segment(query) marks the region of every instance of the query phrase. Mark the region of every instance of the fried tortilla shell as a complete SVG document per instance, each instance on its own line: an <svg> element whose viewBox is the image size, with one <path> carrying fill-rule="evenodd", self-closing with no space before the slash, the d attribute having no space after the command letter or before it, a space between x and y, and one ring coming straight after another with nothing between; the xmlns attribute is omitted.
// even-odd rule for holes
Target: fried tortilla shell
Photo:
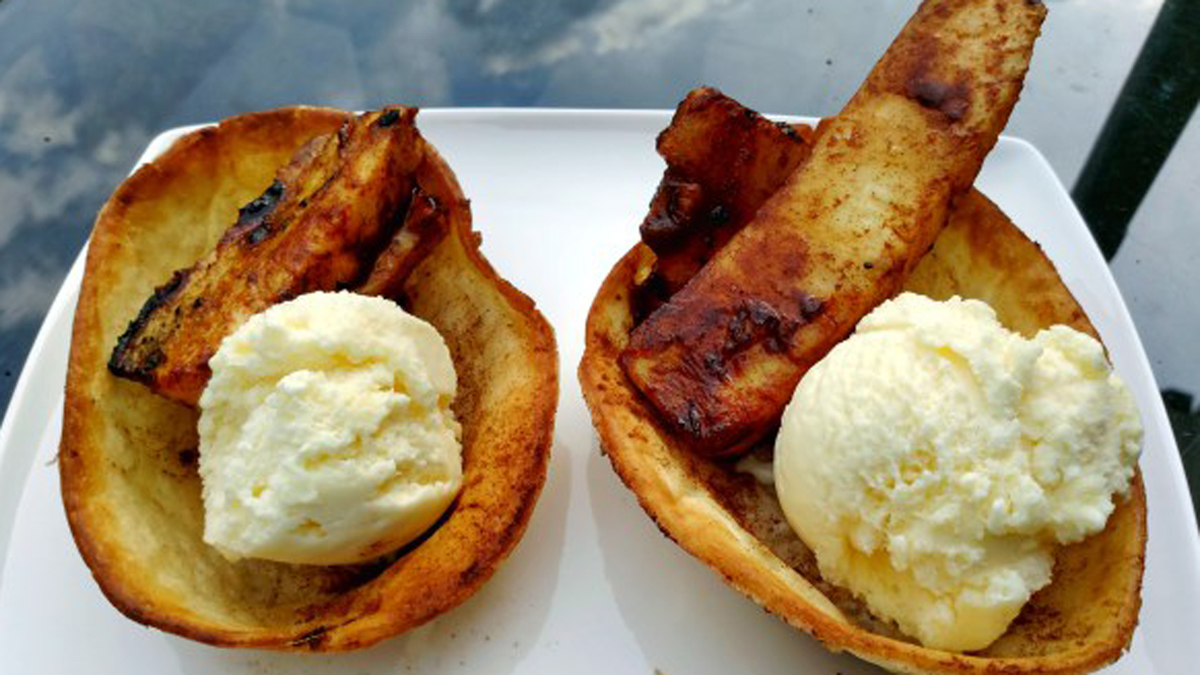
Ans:
<svg viewBox="0 0 1200 675"><path fill-rule="evenodd" d="M430 532L397 554L364 565L332 567L294 565L252 560L231 563L202 541L203 513L197 469L197 412L109 374L104 364L115 340L156 285L212 248L243 205L269 185L274 174L309 138L336 130L349 115L328 109L290 108L236 117L181 137L167 152L129 177L102 209L93 232L73 331L59 467L66 513L77 545L106 597L130 619L186 637L221 646L330 651L358 649L416 626L457 605L478 589L521 538L546 477L557 397L557 352L552 329L527 297L502 279L482 256L466 202L451 170L430 146L416 172L417 183L449 209L450 231L416 267L404 285L404 300L413 313L432 323L446 339L456 366L460 391L453 407L463 428L463 488L455 504Z"/></svg>
<svg viewBox="0 0 1200 675"><path fill-rule="evenodd" d="M735 469L733 462L702 458L672 434L627 378L618 361L634 323L631 302L637 280L645 278L654 262L654 253L640 243L616 264L597 294L587 320L585 353L579 368L580 381L602 446L620 477L665 534L763 607L820 640L832 651L847 651L886 668L903 673L1057 674L1089 672L1117 659L1128 644L1137 621L1146 537L1145 494L1138 473L1126 499L1118 504L1104 531L1080 543L1059 549L1053 582L1036 594L1003 636L983 651L961 654L926 648L899 632L893 623L874 616L848 591L822 580L813 555L787 524L772 488ZM1027 335L1058 322L1095 334L1088 320L1039 247L1024 236L997 207L975 191L960 199L947 226L904 287L940 299L955 294L989 301L1004 324ZM757 460L770 461L770 441L754 450Z"/></svg>

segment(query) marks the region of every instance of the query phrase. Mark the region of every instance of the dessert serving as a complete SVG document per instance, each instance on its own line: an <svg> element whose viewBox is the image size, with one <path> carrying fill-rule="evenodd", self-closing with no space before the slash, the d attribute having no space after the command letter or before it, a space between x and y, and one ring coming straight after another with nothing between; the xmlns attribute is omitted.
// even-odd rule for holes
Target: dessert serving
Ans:
<svg viewBox="0 0 1200 675"><path fill-rule="evenodd" d="M826 644L901 673L1074 673L1091 671L1120 657L1137 623L1145 546L1145 496L1136 466L1142 430L1132 399L1112 370L1090 322L1039 247L971 184L1014 106L1045 10L1040 3L928 0L920 8L843 111L815 127L771 123L711 88L690 93L657 143L668 166L641 227L642 241L618 262L598 291L588 318L580 381L604 450L617 473L665 534L763 607Z"/></svg>
<svg viewBox="0 0 1200 675"><path fill-rule="evenodd" d="M482 256L466 199L448 165L416 129L416 109L391 107L362 115L318 108L291 108L244 115L189 133L123 183L101 211L93 233L73 331L59 466L64 504L75 541L104 594L129 618L189 638L221 646L331 651L361 648L414 627L460 604L484 583L521 538L546 477L557 397L557 353L552 330L530 299L502 279Z"/></svg>

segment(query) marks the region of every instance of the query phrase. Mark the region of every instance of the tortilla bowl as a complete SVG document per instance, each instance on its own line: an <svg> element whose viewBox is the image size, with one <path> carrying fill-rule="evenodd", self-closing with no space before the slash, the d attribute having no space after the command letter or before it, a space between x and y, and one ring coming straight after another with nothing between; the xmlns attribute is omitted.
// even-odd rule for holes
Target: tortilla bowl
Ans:
<svg viewBox="0 0 1200 675"><path fill-rule="evenodd" d="M846 651L886 668L902 673L1059 674L1089 672L1117 659L1127 646L1137 622L1146 538L1146 503L1140 472L1101 533L1058 551L1053 582L1036 594L1003 636L983 651L962 654L927 648L899 632L893 623L876 617L848 591L822 580L814 556L787 524L774 491L728 461L711 460L692 452L659 421L654 409L626 377L617 360L634 325L632 300L636 283L648 275L655 255L639 243L616 264L597 294L587 319L585 352L579 368L580 380L601 444L620 478L637 496L641 506L667 536L767 610L821 641L831 651ZM949 223L904 287L941 300L955 294L988 301L1005 325L1026 335L1057 322L1096 333L1040 248L1021 233L995 205L975 191L958 200ZM753 450L755 460L770 461L772 440Z"/></svg>
<svg viewBox="0 0 1200 675"><path fill-rule="evenodd" d="M502 279L482 256L464 196L450 168L430 146L417 173L418 183L450 208L450 231L406 281L404 299L410 311L433 324L445 338L456 366L459 391L453 406L463 430L463 487L456 501L433 529L396 554L362 565L325 567L246 560L232 563L202 541L203 511L197 463L197 411L159 397L141 385L111 376L104 365L118 336L156 286L212 248L243 205L260 194L298 147L316 135L335 131L350 114L335 110L300 107L248 114L188 134L122 184L100 212L92 236L73 329L59 465L65 509L76 544L106 597L131 619L188 638L220 646L299 650L338 651L364 647L423 623L463 602L490 577L522 536L546 477L557 401L557 352L553 332L530 299Z"/></svg>

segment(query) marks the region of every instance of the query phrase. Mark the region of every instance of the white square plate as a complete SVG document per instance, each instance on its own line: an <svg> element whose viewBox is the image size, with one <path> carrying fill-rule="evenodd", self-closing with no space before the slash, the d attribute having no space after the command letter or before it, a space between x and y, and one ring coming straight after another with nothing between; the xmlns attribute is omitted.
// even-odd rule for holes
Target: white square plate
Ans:
<svg viewBox="0 0 1200 675"><path fill-rule="evenodd" d="M123 617L104 599L74 547L61 507L55 458L60 433L62 396L73 311L82 274L82 255L69 274L42 327L0 430L0 672L55 675L114 674L505 672L538 673L723 673L730 672L854 674L879 672L854 658L828 654L817 642L763 612L660 534L602 457L575 378L587 309L604 275L637 238L637 227L664 168L654 149L655 135L670 121L670 111L428 110L419 115L421 130L446 156L471 200L486 255L504 276L534 299L556 329L561 357L561 396L550 477L522 544L489 583L463 606L414 631L363 652L331 656L219 650L141 627ZM1137 399L1146 428L1142 465L1149 499L1150 536L1141 621L1130 650L1108 673L1178 675L1200 664L1200 541L1175 443L1146 356L1109 270L1060 182L1040 154L1024 141L1004 138L990 156L977 184L1044 248L1103 336L1117 367ZM140 161L150 161L187 129L165 131L151 143Z"/></svg>

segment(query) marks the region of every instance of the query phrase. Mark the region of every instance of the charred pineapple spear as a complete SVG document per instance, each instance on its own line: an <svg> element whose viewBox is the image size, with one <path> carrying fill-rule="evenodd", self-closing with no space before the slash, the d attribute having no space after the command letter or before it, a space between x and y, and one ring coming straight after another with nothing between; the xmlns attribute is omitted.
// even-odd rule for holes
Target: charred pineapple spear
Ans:
<svg viewBox="0 0 1200 675"><path fill-rule="evenodd" d="M301 148L261 196L240 209L235 223L225 232L214 250L191 267L177 271L169 281L155 291L118 341L108 365L113 374L145 383L158 394L194 406L211 375L208 362L224 338L256 312L310 291L348 289L368 295L396 296L413 266L446 233L446 209L417 184L413 174L426 158L425 145L415 127L416 109L393 107L350 119L337 133L317 137Z"/></svg>
<svg viewBox="0 0 1200 675"><path fill-rule="evenodd" d="M969 189L1016 102L1045 10L1039 1L926 0L840 114L821 127L809 156L748 223L676 294L635 329L620 361L629 377L694 451L727 455L747 448L773 428L802 374L851 331L862 316L898 290L945 225L952 199Z"/></svg>

